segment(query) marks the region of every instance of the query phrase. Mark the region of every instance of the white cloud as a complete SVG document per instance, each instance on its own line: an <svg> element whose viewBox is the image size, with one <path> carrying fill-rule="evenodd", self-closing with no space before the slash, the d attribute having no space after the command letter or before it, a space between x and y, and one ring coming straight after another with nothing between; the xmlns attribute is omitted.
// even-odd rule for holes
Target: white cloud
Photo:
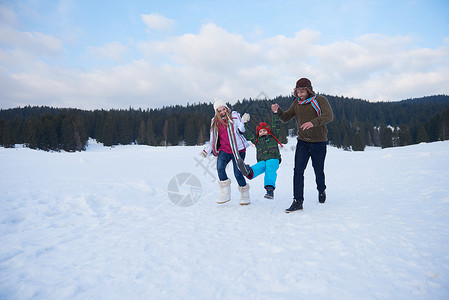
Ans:
<svg viewBox="0 0 449 300"><path fill-rule="evenodd" d="M147 26L149 30L153 30L153 29L166 32L172 30L176 22L156 13L153 14L147 14L141 15L143 21Z"/></svg>
<svg viewBox="0 0 449 300"><path fill-rule="evenodd" d="M319 61L317 69L322 71L328 69L328 72L317 73L317 77L322 84L320 91L326 93L361 98L373 101L390 101L436 94L441 93L449 94L448 82L449 64L449 46L447 42L442 47L435 49L415 49L412 40L407 37L391 37L375 35L361 37L353 42L346 41L318 47L317 57Z"/></svg>
<svg viewBox="0 0 449 300"><path fill-rule="evenodd" d="M14 11L3 6L0 6L0 24L3 25L10 26L14 26L18 24L18 19L16 14Z"/></svg>
<svg viewBox="0 0 449 300"><path fill-rule="evenodd" d="M11 27L5 26L0 26L0 44L6 45L7 47L16 48L20 48L27 52L32 53L39 55L43 54L46 55L54 55L60 53L62 49L62 44L60 40L50 35L45 34L38 32L24 32L16 30Z"/></svg>
<svg viewBox="0 0 449 300"><path fill-rule="evenodd" d="M118 62L122 60L122 56L129 51L128 47L118 42L112 42L100 47L87 47L87 54L99 60L104 59L110 59Z"/></svg>
<svg viewBox="0 0 449 300"><path fill-rule="evenodd" d="M433 49L415 48L413 40L406 36L365 35L356 39L324 44L320 43L320 32L304 30L291 37L280 35L255 42L249 42L241 35L229 32L213 23L202 25L198 33L168 37L162 40L142 42L135 47L142 52L143 58L122 62L114 67L104 67L89 71L51 66L27 52L34 53L36 47L30 47L26 39L48 45L42 49L61 49L61 45L49 38L46 44L42 34L24 35L12 43L18 48L13 51L3 50L0 54L0 78L5 79L0 96L2 103L63 106L91 109L96 108L158 107L169 105L208 101L218 97L233 102L240 99L254 97L263 92L270 97L290 94L297 79L301 77L310 77L317 92L373 100L399 100L436 94L449 94L449 40L440 47ZM90 47L89 54L119 60L132 47L115 41L102 47ZM17 63L17 71L8 73L8 62Z"/></svg>

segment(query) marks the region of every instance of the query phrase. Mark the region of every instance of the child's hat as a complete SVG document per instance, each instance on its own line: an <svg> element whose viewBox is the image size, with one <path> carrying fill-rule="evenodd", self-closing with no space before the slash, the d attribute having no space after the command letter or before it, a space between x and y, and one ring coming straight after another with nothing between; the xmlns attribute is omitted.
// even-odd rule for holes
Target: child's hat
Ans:
<svg viewBox="0 0 449 300"><path fill-rule="evenodd" d="M267 130L269 134L271 134L271 130L270 126L266 123L264 122L260 122L257 126L257 127L256 131L257 129L256 135L257 133L257 137L259 137L259 133L261 129L265 129Z"/></svg>
<svg viewBox="0 0 449 300"><path fill-rule="evenodd" d="M259 131L262 129L266 129L271 136L276 140L281 147L283 147L283 146L278 140L271 132L271 128L270 127L267 123L264 122L260 122L257 127L257 138L255 144L257 147L257 143L259 138Z"/></svg>

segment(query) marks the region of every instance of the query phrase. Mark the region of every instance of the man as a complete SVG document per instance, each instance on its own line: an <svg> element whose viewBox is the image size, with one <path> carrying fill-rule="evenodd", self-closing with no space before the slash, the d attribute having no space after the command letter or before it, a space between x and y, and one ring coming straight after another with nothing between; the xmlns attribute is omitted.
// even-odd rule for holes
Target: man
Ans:
<svg viewBox="0 0 449 300"><path fill-rule="evenodd" d="M333 120L333 114L332 109L327 99L323 96L315 94L310 80L306 78L301 78L296 82L296 86L294 90L294 99L292 104L288 110L284 112L277 103L271 106L273 112L278 114L281 121L285 123L295 118L298 126L298 133L297 144L295 154L295 160L293 182L294 189L293 194L293 201L290 207L285 211L288 213L303 209L304 193L304 173L308 163L309 158L311 158L315 174L318 193L318 199L320 203L324 203L326 199L324 165L327 149L327 124Z"/></svg>

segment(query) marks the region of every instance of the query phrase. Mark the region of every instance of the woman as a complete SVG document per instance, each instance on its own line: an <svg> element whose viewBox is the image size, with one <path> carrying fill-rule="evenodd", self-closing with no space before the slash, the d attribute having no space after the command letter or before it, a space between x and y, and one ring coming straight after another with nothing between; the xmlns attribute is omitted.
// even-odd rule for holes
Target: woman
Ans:
<svg viewBox="0 0 449 300"><path fill-rule="evenodd" d="M246 205L250 204L249 187L244 177L237 166L237 161L244 160L246 152L246 148L250 145L242 134L245 132L244 122L238 112L230 110L224 101L217 99L214 102L215 115L211 121L210 134L210 143L206 146L202 152L203 157L210 155L217 156L217 169L219 180L219 186L221 190L220 196L217 200L217 204L222 204L231 200L231 191L230 186L231 182L226 173L226 167L232 159L234 171L234 175L238 183L238 188L241 194L240 205ZM245 122L249 120L249 114L244 115Z"/></svg>

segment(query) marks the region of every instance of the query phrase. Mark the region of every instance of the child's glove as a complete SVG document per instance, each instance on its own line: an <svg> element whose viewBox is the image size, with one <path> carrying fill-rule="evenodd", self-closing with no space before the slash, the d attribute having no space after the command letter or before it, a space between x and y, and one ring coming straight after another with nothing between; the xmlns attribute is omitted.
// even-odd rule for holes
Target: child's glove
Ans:
<svg viewBox="0 0 449 300"><path fill-rule="evenodd" d="M245 123L249 121L250 119L250 115L247 113L245 113L242 117L243 122Z"/></svg>
<svg viewBox="0 0 449 300"><path fill-rule="evenodd" d="M203 158L206 158L207 156L207 154L205 150L201 150L203 151L200 153Z"/></svg>

